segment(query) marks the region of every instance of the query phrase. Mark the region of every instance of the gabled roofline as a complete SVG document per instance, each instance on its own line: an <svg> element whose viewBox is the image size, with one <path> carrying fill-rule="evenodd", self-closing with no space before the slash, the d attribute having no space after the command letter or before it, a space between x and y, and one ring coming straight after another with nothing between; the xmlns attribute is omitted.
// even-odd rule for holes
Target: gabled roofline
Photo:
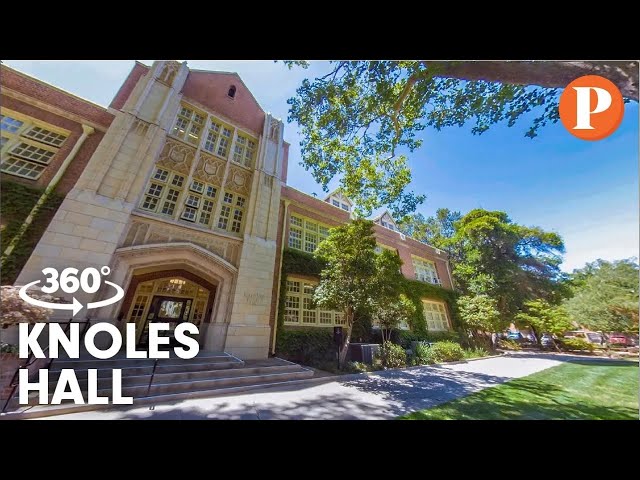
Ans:
<svg viewBox="0 0 640 480"><path fill-rule="evenodd" d="M354 202L348 197L342 193L342 188L338 187L326 195L322 200L326 202L330 197L336 194L342 194L343 197L349 202L351 206L354 206Z"/></svg>
<svg viewBox="0 0 640 480"><path fill-rule="evenodd" d="M386 214L393 220L394 224L398 225L397 224L397 222L393 216L388 209L385 209L385 210L376 216L370 219L373 221L379 220Z"/></svg>
<svg viewBox="0 0 640 480"><path fill-rule="evenodd" d="M236 77L249 93L253 100L263 113L268 113L264 109L260 104L249 88L237 72L217 71L211 70L193 69L189 68L189 72L220 74L234 76Z"/></svg>

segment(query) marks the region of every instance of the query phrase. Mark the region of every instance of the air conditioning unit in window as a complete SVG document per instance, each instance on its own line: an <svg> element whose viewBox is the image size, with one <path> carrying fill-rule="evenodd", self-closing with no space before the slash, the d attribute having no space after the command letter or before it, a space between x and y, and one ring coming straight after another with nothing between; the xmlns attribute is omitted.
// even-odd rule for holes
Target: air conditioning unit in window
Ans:
<svg viewBox="0 0 640 480"><path fill-rule="evenodd" d="M405 234L401 233L399 233L401 240L406 240L406 238Z"/></svg>
<svg viewBox="0 0 640 480"><path fill-rule="evenodd" d="M440 285L441 287L442 283L440 279L433 279L432 282L433 284Z"/></svg>
<svg viewBox="0 0 640 480"><path fill-rule="evenodd" d="M442 253L441 250L436 248L435 251L437 255L440 255Z"/></svg>

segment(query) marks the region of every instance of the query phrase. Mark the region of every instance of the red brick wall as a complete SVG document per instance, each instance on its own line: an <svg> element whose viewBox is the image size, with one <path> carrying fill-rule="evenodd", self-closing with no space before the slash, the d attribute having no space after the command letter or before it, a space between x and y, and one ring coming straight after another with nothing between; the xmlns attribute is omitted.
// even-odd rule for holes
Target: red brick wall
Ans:
<svg viewBox="0 0 640 480"><path fill-rule="evenodd" d="M149 67L137 62L136 62L129 74L114 97L109 106L114 109L119 110L123 107L138 81L145 74L149 71Z"/></svg>
<svg viewBox="0 0 640 480"><path fill-rule="evenodd" d="M190 71L187 78L182 91L186 101L193 100L214 112L218 112L236 124L250 130L254 135L258 136L262 134L265 118L265 114L252 95L242 82L239 76L235 74L208 72ZM227 96L230 85L236 86L236 93L233 99Z"/></svg>
<svg viewBox="0 0 640 480"><path fill-rule="evenodd" d="M398 254L403 262L402 271L407 278L415 279L415 272L413 267L412 254L434 262L440 279L444 288L452 288L447 267L447 256L445 252L438 254L434 248L405 236L405 240L401 239L399 232L393 231L376 224L373 229L378 242L398 250ZM289 214L296 213L333 227L349 222L350 217L348 213L317 198L311 197L286 185L282 191L282 198L294 202L289 207ZM289 218L286 218L285 243L288 239L289 227Z"/></svg>
<svg viewBox="0 0 640 480"><path fill-rule="evenodd" d="M113 116L104 108L72 95L34 78L18 72L5 66L0 66L0 83L3 88L8 88L24 94L35 99L82 117L92 122L108 127L111 123Z"/></svg>
<svg viewBox="0 0 640 480"><path fill-rule="evenodd" d="M0 178L38 187L45 188L48 184L83 132L81 124L26 103L20 101L1 94L0 101L3 107L12 110L70 131L70 135L56 154L40 177L36 180L32 180L5 174L0 174ZM56 192L65 195L75 184L104 135L102 132L96 131L87 138L71 163L57 187Z"/></svg>

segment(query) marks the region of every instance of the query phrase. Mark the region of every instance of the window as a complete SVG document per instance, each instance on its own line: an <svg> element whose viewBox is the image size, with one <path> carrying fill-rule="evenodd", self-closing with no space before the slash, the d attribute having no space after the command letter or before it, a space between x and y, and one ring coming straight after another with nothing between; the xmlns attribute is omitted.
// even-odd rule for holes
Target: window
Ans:
<svg viewBox="0 0 640 480"><path fill-rule="evenodd" d="M346 211L349 211L349 206L347 204L343 203L342 202L341 207L342 209Z"/></svg>
<svg viewBox="0 0 640 480"><path fill-rule="evenodd" d="M184 183L184 176L161 168L156 168L147 188L141 204L142 209L163 214L164 215L173 216L175 212L177 202L181 192L181 188Z"/></svg>
<svg viewBox="0 0 640 480"><path fill-rule="evenodd" d="M233 162L246 167L250 168L253 166L254 156L256 149L256 142L238 134L234 148L234 153L232 159Z"/></svg>
<svg viewBox="0 0 640 480"><path fill-rule="evenodd" d="M172 131L172 134L194 145L198 145L200 141L202 130L207 116L183 105L180 110L174 127Z"/></svg>
<svg viewBox="0 0 640 480"><path fill-rule="evenodd" d="M433 331L437 331L448 330L448 323L446 309L443 303L425 300L422 300L428 330Z"/></svg>
<svg viewBox="0 0 640 480"><path fill-rule="evenodd" d="M376 242L376 246L374 250L376 254L380 254L381 253L385 250L389 250L395 253L397 253L397 251L396 249L383 244L377 243Z"/></svg>
<svg viewBox="0 0 640 480"><path fill-rule="evenodd" d="M425 282L436 284L442 284L438 276L435 264L434 262L415 257L413 259L413 264L416 275L416 279L420 281Z"/></svg>
<svg viewBox="0 0 640 480"><path fill-rule="evenodd" d="M342 197L335 196L331 196L328 201L332 205L345 211L349 212L351 208L349 204L342 201L341 200Z"/></svg>
<svg viewBox="0 0 640 480"><path fill-rule="evenodd" d="M317 284L307 280L302 280L294 278L287 278L284 319L285 324L311 326L327 327L346 324L344 314L338 312L319 309L313 300L314 291Z"/></svg>
<svg viewBox="0 0 640 480"><path fill-rule="evenodd" d="M11 111L11 115L0 114L0 129L2 133L0 145L2 162L0 169L2 172L34 180L38 179L63 144L68 135L51 130L53 128L35 125L33 120ZM3 110L3 112L9 113L9 111Z"/></svg>
<svg viewBox="0 0 640 480"><path fill-rule="evenodd" d="M340 207L340 202L338 200L334 199L332 199L332 204L337 207Z"/></svg>
<svg viewBox="0 0 640 480"><path fill-rule="evenodd" d="M230 192L225 192L219 218L218 219L217 228L234 233L241 233L246 199L239 195L234 194Z"/></svg>
<svg viewBox="0 0 640 480"><path fill-rule="evenodd" d="M315 251L320 242L326 238L329 234L329 227L291 214L290 220L289 233L289 240L288 244L290 248L301 250L311 253Z"/></svg>
<svg viewBox="0 0 640 480"><path fill-rule="evenodd" d="M234 98L236 93L236 88L233 84L229 89L228 91L228 95L230 98Z"/></svg>
<svg viewBox="0 0 640 480"><path fill-rule="evenodd" d="M232 134L232 130L212 119L207 134L203 148L209 152L225 158L227 157L230 140Z"/></svg>

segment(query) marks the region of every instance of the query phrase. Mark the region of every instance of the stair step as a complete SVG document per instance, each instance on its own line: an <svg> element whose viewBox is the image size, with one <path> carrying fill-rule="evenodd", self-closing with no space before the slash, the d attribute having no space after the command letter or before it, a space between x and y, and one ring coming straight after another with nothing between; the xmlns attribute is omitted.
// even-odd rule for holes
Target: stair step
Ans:
<svg viewBox="0 0 640 480"><path fill-rule="evenodd" d="M308 378L285 381L279 380L267 381L257 384L222 388L211 390L203 390L136 398L131 408L197 398L216 397L248 392L265 389L303 385L310 379L314 372L309 370L310 374ZM0 416L0 420L5 419L22 419L39 418L72 413L118 408L118 406L108 405L79 405L64 403L59 405L43 406L21 406L20 410L10 412L3 416Z"/></svg>
<svg viewBox="0 0 640 480"><path fill-rule="evenodd" d="M230 372L225 376L217 376L215 371L190 373L197 376L190 378L181 378L180 374L169 374L169 376L155 376L150 389L149 385L150 375L123 378L122 396L131 396L135 399L143 397L171 394L205 390L210 391L225 387L243 386L253 384L262 384L266 382L291 380L309 378L313 376L313 371L294 365L282 365L271 367L260 367L248 368L246 372L237 372L242 369L227 370L220 373ZM110 379L98 379L107 386L98 390L97 395L101 397L111 397L112 392ZM33 391L29 399L29 405L37 405L39 396ZM17 392L9 405L13 407L19 407ZM53 389L55 389L55 382L51 382L49 400L53 397ZM197 373L208 374L198 378ZM88 398L84 389L83 390L84 399ZM86 385L86 380L82 383Z"/></svg>
<svg viewBox="0 0 640 480"><path fill-rule="evenodd" d="M153 367L156 359L138 359L115 358L106 360L95 359L91 360L87 359L75 359L55 360L50 367L50 372L57 372L63 369L85 370L90 368L105 369L130 368L133 367ZM241 364L245 363L236 358L229 355L213 355L209 356L198 356L192 359L171 358L158 360L158 367L163 367L191 365L195 362L198 364Z"/></svg>

